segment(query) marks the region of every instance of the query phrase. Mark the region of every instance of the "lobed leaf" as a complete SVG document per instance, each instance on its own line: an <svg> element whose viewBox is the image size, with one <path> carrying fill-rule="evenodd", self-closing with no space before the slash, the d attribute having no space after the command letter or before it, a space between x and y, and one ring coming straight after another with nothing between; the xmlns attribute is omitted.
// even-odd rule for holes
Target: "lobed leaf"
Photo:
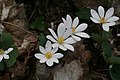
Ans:
<svg viewBox="0 0 120 80"><path fill-rule="evenodd" d="M112 56L112 52L111 47L108 41L102 41L102 44L101 44L103 52L105 53L106 58L108 58Z"/></svg>
<svg viewBox="0 0 120 80"><path fill-rule="evenodd" d="M13 36L12 38L11 34L7 33L6 33L2 34L1 38L2 36L2 41L0 43L0 48L4 49L5 50L11 47L11 45L15 44L14 43Z"/></svg>

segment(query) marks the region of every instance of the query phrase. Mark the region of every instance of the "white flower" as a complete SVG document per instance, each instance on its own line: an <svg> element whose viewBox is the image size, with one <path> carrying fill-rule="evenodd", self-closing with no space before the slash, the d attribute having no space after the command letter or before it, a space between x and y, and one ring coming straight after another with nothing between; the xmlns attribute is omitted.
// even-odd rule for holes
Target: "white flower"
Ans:
<svg viewBox="0 0 120 80"><path fill-rule="evenodd" d="M0 49L0 63L4 57L4 59L9 59L9 57L8 53L10 53L13 49L14 48L9 48L9 49L5 51L2 49Z"/></svg>
<svg viewBox="0 0 120 80"><path fill-rule="evenodd" d="M84 31L87 27L88 25L85 23L81 23L83 24L77 25L79 24L79 20L77 16L73 21L72 23L72 19L70 15L67 15L66 17L66 21L64 18L62 18L66 28L68 29L72 29L72 32L71 37L77 41L80 41L82 39L79 37L90 38L90 36L84 32L81 31Z"/></svg>
<svg viewBox="0 0 120 80"><path fill-rule="evenodd" d="M46 36L50 40L55 43L52 44L53 47L59 47L61 49L65 51L68 49L72 51L74 51L74 47L71 44L75 43L76 41L72 37L69 37L71 35L72 32L71 31L70 29L66 30L66 29L63 23L60 23L57 30L57 35L56 34L52 29L49 28L50 33L51 32L52 36L51 35L48 35ZM59 35L57 36L57 35ZM53 37L52 37L53 36Z"/></svg>
<svg viewBox="0 0 120 80"><path fill-rule="evenodd" d="M40 62L41 63L45 63L45 61L48 66L52 66L53 64L53 62L58 63L59 63L58 59L63 57L63 54L59 53L56 53L58 49L57 47L56 47L52 49L52 45L50 41L47 41L44 49L42 46L39 46L39 49L42 54L38 53L35 54L35 57L38 59L40 59L39 63Z"/></svg>
<svg viewBox="0 0 120 80"><path fill-rule="evenodd" d="M102 24L103 31L104 30L108 32L109 30L109 26L114 26L115 25L115 21L116 21L120 18L116 16L112 16L114 12L114 8L113 7L109 9L108 9L106 13L105 12L104 8L101 6L99 6L98 9L98 14L95 10L91 9L90 14L91 12L92 17L90 17L91 20L96 23Z"/></svg>

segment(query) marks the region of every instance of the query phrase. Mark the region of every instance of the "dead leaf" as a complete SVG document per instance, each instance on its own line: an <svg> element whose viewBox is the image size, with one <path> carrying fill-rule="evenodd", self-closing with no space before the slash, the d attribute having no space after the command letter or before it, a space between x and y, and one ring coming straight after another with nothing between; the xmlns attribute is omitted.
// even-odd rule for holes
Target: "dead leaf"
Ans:
<svg viewBox="0 0 120 80"><path fill-rule="evenodd" d="M91 57L91 55L90 51L85 49L85 46L82 41L75 43L74 46L75 50L72 54L84 64L86 64L90 61Z"/></svg>
<svg viewBox="0 0 120 80"><path fill-rule="evenodd" d="M52 79L57 80L79 80L80 77L82 77L84 72L83 71L83 67L82 69L80 61L76 60L74 60L68 64L67 62L62 68L57 68L57 70L53 73L54 75L53 74L54 78ZM82 80L81 78L80 80Z"/></svg>

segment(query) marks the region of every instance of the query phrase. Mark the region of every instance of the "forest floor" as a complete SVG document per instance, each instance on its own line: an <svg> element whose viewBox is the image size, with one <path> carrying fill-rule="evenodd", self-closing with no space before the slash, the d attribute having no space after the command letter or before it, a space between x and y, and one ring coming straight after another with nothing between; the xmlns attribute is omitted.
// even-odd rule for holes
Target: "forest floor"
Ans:
<svg viewBox="0 0 120 80"><path fill-rule="evenodd" d="M2 79L5 80L64 80L62 79L58 79L57 69L61 71L67 68L74 69L76 68L80 70L76 71L75 77L80 77L75 79L72 75L72 79L64 79L67 80L112 80L111 75L110 69L109 68L111 64L106 62L104 57L102 54L102 45L99 43L97 43L96 39L98 40L100 38L96 35L100 33L100 29L98 24L94 24L90 19L91 15L89 10L93 9L97 10L98 6L103 6L106 10L113 6L115 9L115 15L120 16L119 2L120 2L119 0L16 0L17 5L24 4L25 14L26 20L24 24L26 25L27 23L27 27L22 27L26 30L19 30L18 32L14 32L18 30L16 27L15 30L14 30L9 27L5 27L7 31L13 34L16 42L17 47L24 43L27 45L27 42L23 41L28 39L31 41L29 46L26 47L29 48L24 50L19 48L21 54L20 54L14 67L8 70L4 71L4 74L2 74ZM57 29L58 25L62 22L62 18L66 18L67 15L69 15L74 19L75 17L79 17L79 22L82 23L87 23L88 25L87 29L84 31L89 34L91 38L88 39L83 37L81 41L74 44L75 50L74 52L69 51L64 53L68 53L69 54L65 54L65 58L61 59L60 64L56 64L52 67L50 68L44 64L40 64L38 60L34 57L34 54L39 52L38 48L38 44L44 46L46 41L46 35L49 34L48 28L52 28L55 30ZM120 53L120 42L119 35L120 29L119 27L120 21L118 21L115 26L109 28L111 29L109 38L108 39L109 43L111 47L110 47L112 51L112 55L119 57ZM23 10L19 7L15 8L20 11ZM11 19L6 20L6 21L14 23L12 19L12 21L10 21ZM115 72L112 74L118 73L118 72L114 70L113 72ZM23 23L18 23L22 26L24 26ZM78 66L74 68L73 64ZM115 80L119 80L119 78L117 79L113 79ZM81 75L76 75L79 73ZM18 68L17 66L19 66L19 70ZM110 51L109 48L108 51ZM4 25L7 26L9 25ZM28 54L23 54L26 53ZM80 73L78 72L81 71Z"/></svg>

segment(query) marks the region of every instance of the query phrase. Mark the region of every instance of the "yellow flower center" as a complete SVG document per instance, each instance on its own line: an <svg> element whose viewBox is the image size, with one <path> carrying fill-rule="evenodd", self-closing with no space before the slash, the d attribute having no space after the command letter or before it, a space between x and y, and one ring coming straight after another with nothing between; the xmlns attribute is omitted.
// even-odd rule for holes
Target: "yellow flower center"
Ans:
<svg viewBox="0 0 120 80"><path fill-rule="evenodd" d="M74 33L76 29L74 28L76 27L72 27L72 32Z"/></svg>
<svg viewBox="0 0 120 80"><path fill-rule="evenodd" d="M58 43L61 44L64 42L64 38L63 37L59 37L61 38L58 38Z"/></svg>
<svg viewBox="0 0 120 80"><path fill-rule="evenodd" d="M0 49L0 55L4 53L4 50L2 49Z"/></svg>
<svg viewBox="0 0 120 80"><path fill-rule="evenodd" d="M52 53L51 52L47 52L45 55L46 58L49 59L52 57Z"/></svg>
<svg viewBox="0 0 120 80"><path fill-rule="evenodd" d="M101 24L107 23L106 22L105 18L101 18L100 21Z"/></svg>

